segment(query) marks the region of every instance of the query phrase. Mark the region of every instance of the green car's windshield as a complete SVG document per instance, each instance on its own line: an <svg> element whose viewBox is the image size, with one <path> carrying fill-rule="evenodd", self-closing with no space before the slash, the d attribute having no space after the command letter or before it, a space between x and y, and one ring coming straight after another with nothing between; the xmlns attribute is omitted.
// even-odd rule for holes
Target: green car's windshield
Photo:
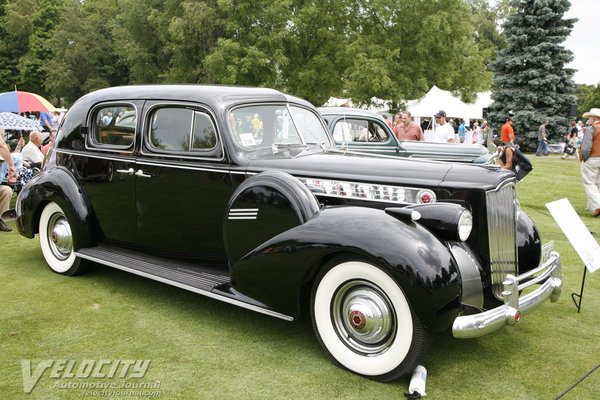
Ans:
<svg viewBox="0 0 600 400"><path fill-rule="evenodd" d="M255 105L236 108L230 112L229 121L231 129L238 144L244 148L253 148L270 147L274 145L287 145L322 144L329 146L330 142L328 135L319 118L314 113L307 109L291 105L280 104L282 105Z"/></svg>

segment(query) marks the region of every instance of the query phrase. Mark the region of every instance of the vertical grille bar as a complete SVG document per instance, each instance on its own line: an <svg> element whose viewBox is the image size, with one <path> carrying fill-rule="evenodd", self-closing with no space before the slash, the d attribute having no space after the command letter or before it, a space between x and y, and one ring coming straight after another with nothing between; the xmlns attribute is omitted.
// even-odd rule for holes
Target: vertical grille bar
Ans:
<svg viewBox="0 0 600 400"><path fill-rule="evenodd" d="M515 202L516 192L516 184L512 182L486 193L490 262L492 289L494 294L497 298L502 299L502 284L507 274L517 274L517 248L516 239L517 211Z"/></svg>

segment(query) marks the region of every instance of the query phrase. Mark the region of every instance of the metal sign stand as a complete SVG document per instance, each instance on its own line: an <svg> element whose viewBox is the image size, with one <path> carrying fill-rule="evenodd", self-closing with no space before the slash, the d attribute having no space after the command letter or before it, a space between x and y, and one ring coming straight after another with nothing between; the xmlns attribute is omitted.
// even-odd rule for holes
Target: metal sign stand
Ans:
<svg viewBox="0 0 600 400"><path fill-rule="evenodd" d="M583 262L584 264L584 269L580 293L572 293L571 297L577 308L579 314L581 310L581 305L587 270L592 273L600 269L600 245L593 236L599 236L587 228L566 197L546 204L546 206L569 241Z"/></svg>
<svg viewBox="0 0 600 400"><path fill-rule="evenodd" d="M572 299L576 306L578 311L576 312L580 313L581 308L581 304L584 287L586 275L587 268L584 264L584 269L582 282L581 289L579 294L575 293L571 294ZM577 302L576 298L577 296L578 300Z"/></svg>

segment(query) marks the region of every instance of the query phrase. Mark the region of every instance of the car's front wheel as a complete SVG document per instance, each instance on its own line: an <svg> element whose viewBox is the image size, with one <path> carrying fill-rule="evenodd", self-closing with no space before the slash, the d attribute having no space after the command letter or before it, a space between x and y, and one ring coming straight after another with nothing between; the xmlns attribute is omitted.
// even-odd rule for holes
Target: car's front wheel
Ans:
<svg viewBox="0 0 600 400"><path fill-rule="evenodd" d="M403 292L396 282L384 271L376 266L365 261L349 260L330 264L318 275L311 298L311 313L313 324L318 340L331 358L339 365L349 370L374 380L385 382L393 380L413 371L425 354L428 346L427 333L411 309Z"/></svg>
<svg viewBox="0 0 600 400"><path fill-rule="evenodd" d="M70 276L84 272L87 262L76 256L73 250L73 237L70 225L63 211L58 204L52 202L46 205L43 210L40 217L39 228L40 246L44 257L51 270L57 273Z"/></svg>

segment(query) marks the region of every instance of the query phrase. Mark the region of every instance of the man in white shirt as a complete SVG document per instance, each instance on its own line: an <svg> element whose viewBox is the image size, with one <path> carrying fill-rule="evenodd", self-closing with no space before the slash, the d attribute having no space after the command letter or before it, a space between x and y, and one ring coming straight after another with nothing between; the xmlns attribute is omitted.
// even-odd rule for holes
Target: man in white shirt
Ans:
<svg viewBox="0 0 600 400"><path fill-rule="evenodd" d="M23 161L28 163L32 166L40 167L43 161L44 157L39 148L43 140L40 132L36 131L32 131L30 134L29 141L26 146L22 149L21 153Z"/></svg>
<svg viewBox="0 0 600 400"><path fill-rule="evenodd" d="M434 115L436 121L436 125L434 135L434 141L438 142L442 142L455 143L455 133L453 127L447 122L446 115L445 111L441 110Z"/></svg>

